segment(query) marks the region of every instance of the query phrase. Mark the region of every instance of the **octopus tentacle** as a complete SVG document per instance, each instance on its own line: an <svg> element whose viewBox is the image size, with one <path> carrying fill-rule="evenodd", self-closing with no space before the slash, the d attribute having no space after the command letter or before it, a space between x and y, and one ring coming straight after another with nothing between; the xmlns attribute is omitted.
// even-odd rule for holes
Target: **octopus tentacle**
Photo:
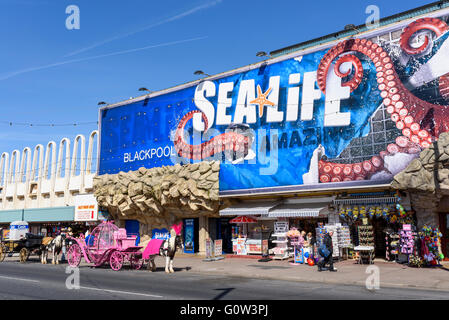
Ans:
<svg viewBox="0 0 449 320"><path fill-rule="evenodd" d="M398 137L395 143L389 145L386 151L380 153L380 158L376 156L361 163L345 164L334 163L320 160L319 164L320 182L329 182L361 180L368 178L374 173L382 169L383 165L383 158L387 155L399 152L416 153L423 148L429 147L432 141L438 138L440 133L449 131L449 106L436 105L422 100L412 94L402 83L387 52L380 46L365 39L351 39L340 43L325 54L318 69L317 81L320 89L325 93L327 76L331 63L340 55L347 52L357 52L365 55L373 62L377 72L376 76L379 90L387 111L395 123L397 128L402 131L403 136ZM448 26L443 21L431 18L418 20L405 29L401 41L401 45L405 51L410 53L408 41L415 32L424 29L429 29L433 31L439 36L449 30ZM449 90L449 77L440 79L440 91ZM422 52L425 48L417 50L413 50L414 54ZM336 168L343 166L343 174ZM345 62L352 61L352 58L345 58ZM335 70L337 75L342 74L339 70Z"/></svg>
<svg viewBox="0 0 449 320"><path fill-rule="evenodd" d="M198 110L194 110L187 113L180 121L175 133L174 146L179 156L189 159L200 160L213 156L214 154L222 152L226 150L235 151L242 151L249 146L249 138L241 134L234 132L227 132L214 137L203 143L196 145L192 145L185 141L184 136L184 130L185 126L190 119L192 119L195 113L201 113L206 128L208 127L208 123L206 115Z"/></svg>
<svg viewBox="0 0 449 320"><path fill-rule="evenodd" d="M441 76L439 79L439 91L441 95L444 99L449 100L449 74L448 74Z"/></svg>
<svg viewBox="0 0 449 320"><path fill-rule="evenodd" d="M430 41L427 35L425 38L424 42L421 46L417 48L413 48L410 44L410 40L413 35L417 32L423 30L428 30L433 31L436 35L438 37L444 33L449 30L448 25L444 21L434 18L423 18L415 21L405 28L401 36L400 43L402 49L408 54L413 55L419 54L425 51L428 46Z"/></svg>
<svg viewBox="0 0 449 320"><path fill-rule="evenodd" d="M358 87L361 82L363 78L363 69L362 65L360 61L356 56L350 54L340 57L342 58L338 59L334 67L334 72L341 78L348 77L352 70L348 70L345 74L340 71L341 64L348 62L351 62L355 70L353 78L346 82L342 83L342 86L349 86L352 93Z"/></svg>

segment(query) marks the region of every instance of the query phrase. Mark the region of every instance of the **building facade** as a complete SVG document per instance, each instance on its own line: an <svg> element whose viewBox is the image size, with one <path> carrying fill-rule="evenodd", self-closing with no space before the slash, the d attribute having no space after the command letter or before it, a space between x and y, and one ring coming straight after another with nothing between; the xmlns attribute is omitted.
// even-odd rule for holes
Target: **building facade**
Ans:
<svg viewBox="0 0 449 320"><path fill-rule="evenodd" d="M399 194L390 182L436 143L441 135L449 131L449 38L448 26L449 6L448 2L439 2L380 20L379 26L356 26L337 33L272 52L270 58L261 62L104 107L99 111L100 135L99 177L96 183L96 197L104 206L112 208L116 219L137 221L141 233L161 227L170 220L184 219L186 226L193 224L200 252L205 253L205 238L227 239L223 246L234 252L236 244L231 240L244 233L247 240L261 240L265 230L277 231L292 225L307 231L316 231L326 223L330 227L344 220L372 219L376 247L385 252L385 232L392 223L426 220L416 203L414 190L406 187ZM258 216L258 223L232 224L231 216ZM107 187L115 179L127 181L119 191ZM447 236L447 226L431 219L432 226L443 228ZM262 253L261 246L254 245L251 251Z"/></svg>
<svg viewBox="0 0 449 320"><path fill-rule="evenodd" d="M0 224L6 229L11 221L29 221L31 232L36 233L52 234L62 225L69 225L76 222L94 222L98 220L98 207L93 192L93 179L96 174L96 162L98 147L98 131L94 130L87 139L84 135L77 135L72 141L68 138L63 138L58 144L54 141L50 141L45 147L39 143L33 148L27 147L22 150L14 150L10 153L5 152L1 154L0 171Z"/></svg>

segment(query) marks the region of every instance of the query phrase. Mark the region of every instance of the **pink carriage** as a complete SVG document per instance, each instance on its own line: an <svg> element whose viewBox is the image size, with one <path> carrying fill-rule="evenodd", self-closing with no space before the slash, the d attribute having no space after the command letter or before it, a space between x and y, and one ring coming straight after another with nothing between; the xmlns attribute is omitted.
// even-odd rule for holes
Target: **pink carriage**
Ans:
<svg viewBox="0 0 449 320"><path fill-rule="evenodd" d="M136 236L127 236L126 230L122 228L118 228L112 221L107 222L103 222L93 230L87 242L83 234L78 238L69 238L74 243L68 248L67 255L68 262L71 267L76 267L80 264L82 255L88 263L93 263L96 268L108 261L112 269L116 271L120 270L127 259L132 268L137 270L141 268L143 264L142 253L139 249L143 248L135 245L136 241Z"/></svg>

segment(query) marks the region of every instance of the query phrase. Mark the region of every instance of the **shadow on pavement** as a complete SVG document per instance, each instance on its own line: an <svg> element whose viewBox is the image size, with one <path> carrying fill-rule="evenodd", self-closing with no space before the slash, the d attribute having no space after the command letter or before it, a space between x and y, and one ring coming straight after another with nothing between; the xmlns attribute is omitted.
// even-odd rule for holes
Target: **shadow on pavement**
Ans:
<svg viewBox="0 0 449 320"><path fill-rule="evenodd" d="M236 288L218 288L220 289L215 289L213 290L219 291L223 291L223 292L219 294L211 300L219 300L221 299L230 292Z"/></svg>

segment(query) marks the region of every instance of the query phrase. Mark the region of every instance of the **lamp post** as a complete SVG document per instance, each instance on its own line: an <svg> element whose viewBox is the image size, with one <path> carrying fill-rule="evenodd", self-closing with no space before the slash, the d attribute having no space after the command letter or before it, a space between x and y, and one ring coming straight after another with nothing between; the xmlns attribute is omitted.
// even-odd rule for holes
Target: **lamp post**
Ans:
<svg viewBox="0 0 449 320"><path fill-rule="evenodd" d="M270 58L270 55L263 51L260 51L256 53L256 56L261 58L265 57Z"/></svg>
<svg viewBox="0 0 449 320"><path fill-rule="evenodd" d="M148 92L148 94L152 92L153 91L151 91L144 87L142 87L137 90L139 91L144 91Z"/></svg>
<svg viewBox="0 0 449 320"><path fill-rule="evenodd" d="M345 26L344 29L345 30L347 31L352 30L357 31L355 32L360 33L360 30L356 28L357 27L353 24L349 24Z"/></svg>
<svg viewBox="0 0 449 320"><path fill-rule="evenodd" d="M201 70L198 70L194 72L194 75L203 75L209 77L210 77L210 75L205 73Z"/></svg>

